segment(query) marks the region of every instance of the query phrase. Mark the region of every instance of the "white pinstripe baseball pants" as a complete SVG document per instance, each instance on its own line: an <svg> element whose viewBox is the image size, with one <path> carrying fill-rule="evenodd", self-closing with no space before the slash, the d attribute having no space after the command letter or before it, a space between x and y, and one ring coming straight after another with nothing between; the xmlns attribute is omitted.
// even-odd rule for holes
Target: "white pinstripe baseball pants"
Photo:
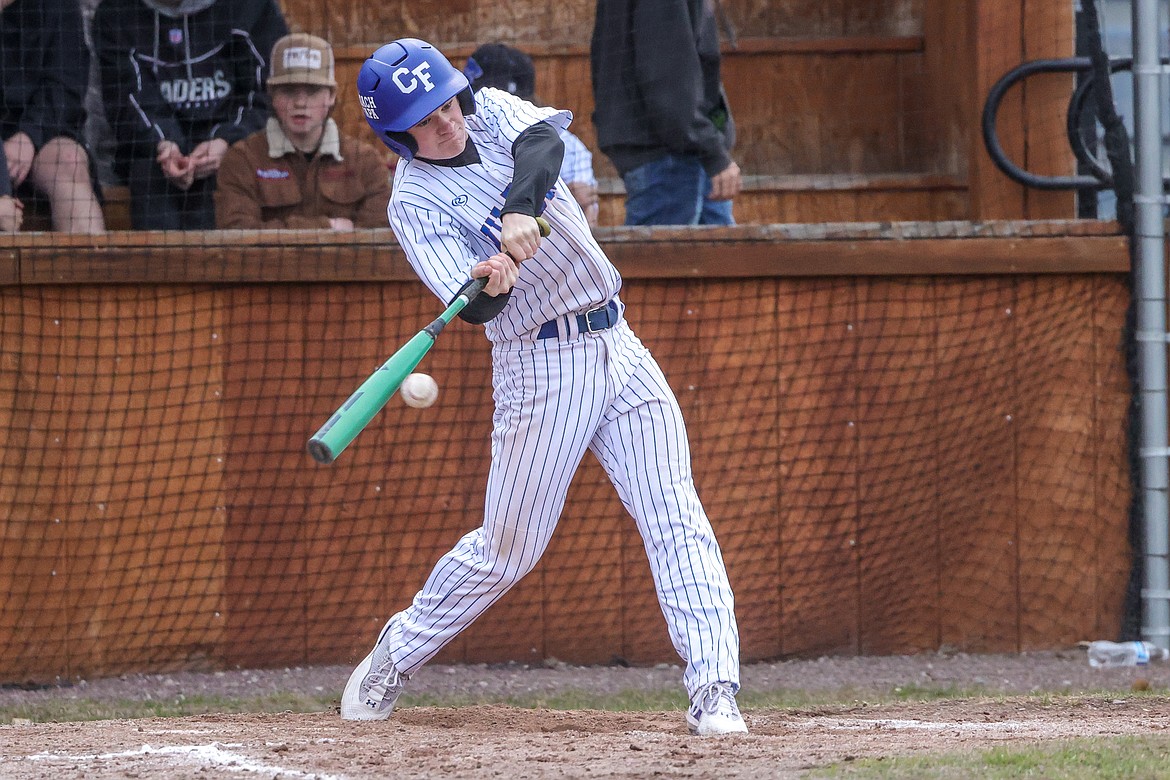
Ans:
<svg viewBox="0 0 1170 780"><path fill-rule="evenodd" d="M438 563L410 606L391 619L381 640L389 643L396 668L412 674L534 567L548 545L564 505L569 484L588 447L596 454L643 538L659 600L674 647L687 664L683 679L689 694L714 681L739 682L739 640L731 590L718 544L693 484L688 441L679 406L656 361L623 320L609 330L579 336L562 322L561 338L495 344L493 351L496 409L484 525L468 533Z"/></svg>

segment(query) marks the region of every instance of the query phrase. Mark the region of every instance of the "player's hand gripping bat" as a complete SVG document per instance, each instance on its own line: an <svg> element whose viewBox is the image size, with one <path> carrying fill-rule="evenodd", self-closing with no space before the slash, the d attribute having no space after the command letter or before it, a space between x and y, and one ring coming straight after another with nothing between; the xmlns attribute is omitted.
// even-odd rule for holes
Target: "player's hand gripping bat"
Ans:
<svg viewBox="0 0 1170 780"><path fill-rule="evenodd" d="M449 304L443 313L415 335L359 386L348 399L308 441L307 450L314 460L322 464L331 464L387 403L407 376L412 372L426 355L445 326L481 293L488 281L486 276L477 279ZM548 236L552 230L545 219L538 217L537 221L541 236Z"/></svg>

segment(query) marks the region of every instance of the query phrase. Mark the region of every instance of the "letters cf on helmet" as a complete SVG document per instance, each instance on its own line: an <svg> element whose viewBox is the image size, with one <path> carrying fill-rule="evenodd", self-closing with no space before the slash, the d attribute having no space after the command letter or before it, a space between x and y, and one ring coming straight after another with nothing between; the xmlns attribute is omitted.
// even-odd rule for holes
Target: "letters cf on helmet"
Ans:
<svg viewBox="0 0 1170 780"><path fill-rule="evenodd" d="M403 38L382 46L369 57L362 66L357 77L359 100L368 123L381 140L395 153L409 160L417 150L417 145L407 131L452 98L458 96L461 109L464 115L474 113L474 99L467 79L462 72L454 68L440 51L427 42L411 38Z"/></svg>

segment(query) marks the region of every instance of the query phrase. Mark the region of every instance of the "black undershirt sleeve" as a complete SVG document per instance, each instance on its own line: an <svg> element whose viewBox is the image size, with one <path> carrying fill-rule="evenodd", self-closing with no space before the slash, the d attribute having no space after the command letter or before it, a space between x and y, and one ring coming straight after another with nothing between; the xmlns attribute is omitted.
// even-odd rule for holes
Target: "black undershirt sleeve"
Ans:
<svg viewBox="0 0 1170 780"><path fill-rule="evenodd" d="M490 296L485 293L480 294L468 304L458 315L461 319L471 324L478 325L486 323L498 315L503 309L510 298L510 291L497 296ZM452 299L453 301L477 280L468 280Z"/></svg>
<svg viewBox="0 0 1170 780"><path fill-rule="evenodd" d="M519 213L535 217L543 213L546 194L552 187L559 175L564 153L564 144L557 129L546 122L540 122L520 132L511 150L515 161L512 183L500 214ZM497 296L479 295L459 313L458 317L472 324L484 324L498 315L506 305L510 297L510 292ZM462 293L472 282L468 281L455 297Z"/></svg>
<svg viewBox="0 0 1170 780"><path fill-rule="evenodd" d="M515 163L512 183L500 214L519 213L535 217L543 214L546 195L556 181L560 171L564 154L564 144L556 128L542 121L522 131L512 146L512 152Z"/></svg>

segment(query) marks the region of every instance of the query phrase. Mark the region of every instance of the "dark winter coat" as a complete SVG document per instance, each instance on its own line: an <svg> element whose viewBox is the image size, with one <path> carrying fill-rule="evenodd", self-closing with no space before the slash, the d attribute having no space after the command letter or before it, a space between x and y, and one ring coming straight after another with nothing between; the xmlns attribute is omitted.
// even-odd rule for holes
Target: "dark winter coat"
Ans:
<svg viewBox="0 0 1170 780"><path fill-rule="evenodd" d="M595 108L593 119L600 147L621 174L670 154L699 157L708 175L714 176L732 163L729 151L734 143L734 125L721 82L718 31L709 0L598 0L591 49L591 66Z"/></svg>
<svg viewBox="0 0 1170 780"><path fill-rule="evenodd" d="M276 0L185 0L179 4L150 0L103 0L96 10L93 27L94 44L100 67L103 100L116 142L116 162L122 171L130 159L155 156L159 141L173 140L185 154L204 141L219 138L231 144L265 127L270 105L265 90L269 56L276 41L289 31Z"/></svg>
<svg viewBox="0 0 1170 780"><path fill-rule="evenodd" d="M27 133L37 151L53 137L66 136L84 143L83 131L85 120L84 97L88 82L90 56L84 40L81 15L77 0L18 0L0 13L0 138L6 139L17 132Z"/></svg>

